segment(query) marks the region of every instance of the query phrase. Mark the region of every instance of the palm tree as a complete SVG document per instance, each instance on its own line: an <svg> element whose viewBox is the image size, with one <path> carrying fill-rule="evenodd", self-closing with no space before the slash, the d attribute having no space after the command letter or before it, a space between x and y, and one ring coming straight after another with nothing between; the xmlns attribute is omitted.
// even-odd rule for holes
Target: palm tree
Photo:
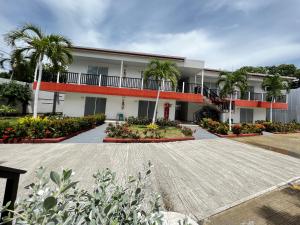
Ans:
<svg viewBox="0 0 300 225"><path fill-rule="evenodd" d="M220 88L220 95L222 98L226 98L230 95L229 108L229 129L231 132L232 118L232 105L233 95L237 90L238 89L241 93L242 96L245 92L248 86L247 81L247 73L242 69L241 69L234 72L221 72L218 79L217 83Z"/></svg>
<svg viewBox="0 0 300 225"><path fill-rule="evenodd" d="M173 87L175 87L180 76L180 73L175 63L168 61L161 61L157 59L154 59L148 64L146 69L144 72L144 78L147 82L148 79L152 79L158 82L158 88L156 101L154 111L152 122L153 123L155 123L156 119L156 115L161 88L161 84L162 80L169 80L171 83Z"/></svg>
<svg viewBox="0 0 300 225"><path fill-rule="evenodd" d="M274 75L269 75L263 79L262 86L263 89L267 91L267 98L270 99L270 122L272 122L272 118L273 104L275 102L276 98L280 97L282 94L282 90L286 90L289 91L289 86L287 82L278 74Z"/></svg>
<svg viewBox="0 0 300 225"><path fill-rule="evenodd" d="M10 57L0 59L0 68L5 69L6 62L7 63L9 63L11 72L10 73L10 80L15 80L27 82L32 82L33 80L33 69L34 71L32 64L28 58L24 57L24 55L17 49L13 51L12 51L10 55Z"/></svg>
<svg viewBox="0 0 300 225"><path fill-rule="evenodd" d="M71 42L66 38L62 36L53 34L47 35L43 33L39 27L29 24L25 24L22 28L9 32L5 37L7 43L22 54L24 54L29 57L35 66L34 81L37 80L37 84L34 97L34 104L33 117L36 118L37 116L37 112L38 98L42 75L43 61L49 61L54 65L64 64L72 61L72 56L69 50L71 46Z"/></svg>

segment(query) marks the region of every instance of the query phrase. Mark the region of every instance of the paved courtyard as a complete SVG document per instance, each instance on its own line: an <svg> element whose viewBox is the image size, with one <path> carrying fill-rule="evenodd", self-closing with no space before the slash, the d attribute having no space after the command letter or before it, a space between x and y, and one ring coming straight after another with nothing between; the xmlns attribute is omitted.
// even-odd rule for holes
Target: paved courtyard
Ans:
<svg viewBox="0 0 300 225"><path fill-rule="evenodd" d="M150 160L154 165L150 190L158 192L163 196L163 204L168 210L175 211L190 215L199 220L207 217L255 196L270 190L300 176L300 160L295 158L230 140L217 138L211 139L181 142L153 144L62 144L46 144L0 145L0 160L2 165L26 169L27 173L21 177L19 197L24 195L24 186L32 182L35 169L42 165L51 170L61 170L61 168L72 168L75 172L75 179L80 181L80 185L92 189L93 180L91 176L97 169L103 169L108 167L116 171L120 182L130 174L135 174L143 169L143 165Z"/></svg>

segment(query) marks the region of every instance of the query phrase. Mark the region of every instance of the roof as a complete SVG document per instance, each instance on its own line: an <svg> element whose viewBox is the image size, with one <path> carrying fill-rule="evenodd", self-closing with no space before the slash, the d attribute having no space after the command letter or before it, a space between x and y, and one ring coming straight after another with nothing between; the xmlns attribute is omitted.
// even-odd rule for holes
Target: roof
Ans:
<svg viewBox="0 0 300 225"><path fill-rule="evenodd" d="M274 76L271 74L255 73L253 73L247 72L249 73L246 74L253 76L261 77ZM203 70L207 71L216 72L227 72L229 71L219 69L206 68ZM286 76L281 76L282 78L290 80L297 80L297 78L296 77Z"/></svg>
<svg viewBox="0 0 300 225"><path fill-rule="evenodd" d="M105 53L123 55L139 56L155 58L167 59L183 61L185 60L185 57L175 56L166 55L158 54L145 53L128 51L118 50L107 49L101 48L95 48L79 46L74 46L70 49L77 50L87 51L94 52Z"/></svg>

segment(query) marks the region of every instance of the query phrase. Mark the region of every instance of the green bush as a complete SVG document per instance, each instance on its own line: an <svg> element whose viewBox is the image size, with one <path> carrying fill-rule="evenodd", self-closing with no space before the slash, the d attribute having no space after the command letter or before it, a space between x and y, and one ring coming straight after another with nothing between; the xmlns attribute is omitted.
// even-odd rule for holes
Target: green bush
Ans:
<svg viewBox="0 0 300 225"><path fill-rule="evenodd" d="M228 124L227 123L223 123L221 122L215 121L209 118L205 118L201 120L200 125L202 127L205 129L207 129L209 132L221 134L225 135L228 134L229 128Z"/></svg>
<svg viewBox="0 0 300 225"><path fill-rule="evenodd" d="M180 127L182 133L186 136L193 136L193 130L191 128L185 127Z"/></svg>
<svg viewBox="0 0 300 225"><path fill-rule="evenodd" d="M145 126L152 123L152 120L147 118L140 118L132 117L128 117L126 120L126 122L130 125L145 125ZM164 119L165 118L159 118L158 120L157 118L156 124L161 127L176 127L178 126L178 122Z"/></svg>
<svg viewBox="0 0 300 225"><path fill-rule="evenodd" d="M295 122L286 123L286 124L279 122L264 122L261 124L265 127L265 131L270 132L284 132L288 133L291 132L295 132L299 130L300 130L300 124Z"/></svg>
<svg viewBox="0 0 300 225"><path fill-rule="evenodd" d="M228 125L224 123L220 123L216 130L216 133L224 135L227 135L229 130L229 129Z"/></svg>
<svg viewBox="0 0 300 225"><path fill-rule="evenodd" d="M95 126L103 124L105 120L105 114L97 114L97 115L81 117L80 118L58 117L41 117L35 118L27 116L19 119L16 124L12 125L7 124L0 124L0 135L4 140L4 142L10 142L15 140L19 140L23 138L35 139L40 138L54 138L66 136L80 131L92 128Z"/></svg>
<svg viewBox="0 0 300 225"><path fill-rule="evenodd" d="M167 120L163 118L159 118L158 120L157 118L156 124L161 127L177 127L179 125L177 121L175 121Z"/></svg>
<svg viewBox="0 0 300 225"><path fill-rule="evenodd" d="M115 173L108 169L98 172L93 175L94 181L94 186L92 191L85 190L77 187L77 182L72 180L72 170L63 170L60 174L53 171L49 175L45 175L45 169L41 168L36 171L37 180L28 186L29 192L27 197L23 199L13 207L14 217L10 215L4 218L4 223L12 221L15 224L63 224L67 225L76 224L88 225L86 224L121 225L157 225L162 224L163 215L160 210L160 196L154 193L151 195L145 192L151 171L150 169L151 163L144 173L139 173L137 177L130 176L123 185L118 185L118 181ZM0 208L0 212L6 212L10 210L9 205Z"/></svg>
<svg viewBox="0 0 300 225"><path fill-rule="evenodd" d="M147 125L151 123L152 121L151 119L145 118L144 118L128 117L126 120L126 122L130 125Z"/></svg>
<svg viewBox="0 0 300 225"><path fill-rule="evenodd" d="M0 105L0 116L8 116L8 115L17 113L17 110L11 106L9 105Z"/></svg>

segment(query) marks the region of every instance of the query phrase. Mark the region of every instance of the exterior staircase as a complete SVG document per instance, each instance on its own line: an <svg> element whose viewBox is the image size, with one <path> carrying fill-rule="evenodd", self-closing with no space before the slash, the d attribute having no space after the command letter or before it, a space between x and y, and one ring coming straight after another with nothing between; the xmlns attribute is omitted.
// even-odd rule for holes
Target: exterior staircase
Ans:
<svg viewBox="0 0 300 225"><path fill-rule="evenodd" d="M221 98L217 91L213 89L209 89L208 87L204 86L203 90L204 102L208 104L212 104L222 113L230 112L229 111L229 109L230 101L226 99ZM201 118L201 113L202 109L200 109L194 113L193 118L194 116L194 121L199 121L203 118ZM233 101L232 104L234 104L234 103ZM234 105L233 105L233 109L234 107Z"/></svg>

